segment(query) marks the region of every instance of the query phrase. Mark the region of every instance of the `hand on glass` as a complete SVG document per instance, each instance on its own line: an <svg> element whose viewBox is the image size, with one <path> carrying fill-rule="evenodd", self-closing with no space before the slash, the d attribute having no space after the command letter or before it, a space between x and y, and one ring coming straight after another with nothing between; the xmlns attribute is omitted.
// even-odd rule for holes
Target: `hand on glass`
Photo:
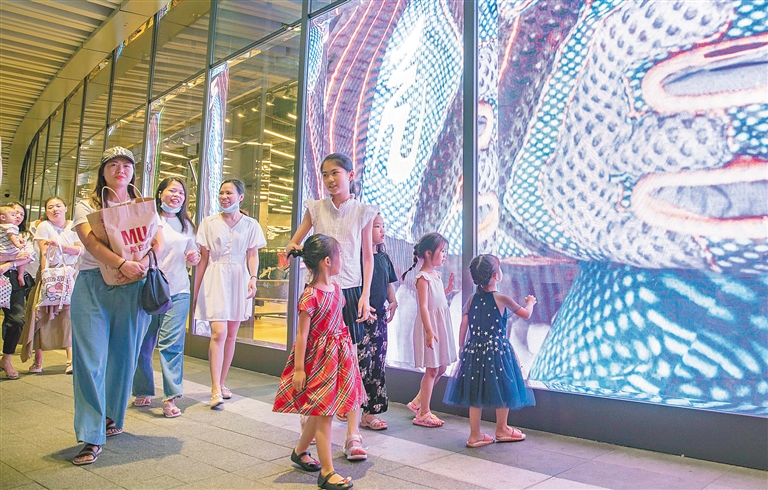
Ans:
<svg viewBox="0 0 768 490"><path fill-rule="evenodd" d="M455 282L454 279L454 273L451 273L449 276L447 288L445 288L449 291L453 291L454 289Z"/></svg>

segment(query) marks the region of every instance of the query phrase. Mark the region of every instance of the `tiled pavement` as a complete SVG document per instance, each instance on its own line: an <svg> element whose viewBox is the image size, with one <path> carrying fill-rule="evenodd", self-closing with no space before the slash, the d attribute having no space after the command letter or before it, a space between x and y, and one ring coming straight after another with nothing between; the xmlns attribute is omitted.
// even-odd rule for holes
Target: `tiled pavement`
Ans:
<svg viewBox="0 0 768 490"><path fill-rule="evenodd" d="M234 368L228 384L236 394L223 411L211 411L205 403L209 397L207 362L187 357L186 363L185 397L178 402L184 413L181 417L170 419L163 417L158 397L150 408L129 407L124 434L109 439L99 460L91 466L77 467L69 463L79 449L72 427L73 409L71 378L63 374L64 357L62 352L47 352L44 373L36 375L22 374L19 381L0 381L0 489L127 488L146 489L183 488L236 489L244 488L315 489L316 474L305 474L291 465L288 457L299 436L298 416L271 413L271 406L278 379ZM356 489L513 489L520 488L553 489L607 488L626 489L768 489L768 473L760 471L626 448L530 430L526 441L514 444L495 444L477 449L464 448L469 426L466 419L445 415L446 425L440 429L426 429L413 426L406 407L394 403L386 415L390 429L379 433L363 431L370 457L367 461L353 464L344 460L340 446L334 446L336 471L353 477ZM334 443L342 443L344 427L334 422ZM29 366L16 364L21 373Z"/></svg>

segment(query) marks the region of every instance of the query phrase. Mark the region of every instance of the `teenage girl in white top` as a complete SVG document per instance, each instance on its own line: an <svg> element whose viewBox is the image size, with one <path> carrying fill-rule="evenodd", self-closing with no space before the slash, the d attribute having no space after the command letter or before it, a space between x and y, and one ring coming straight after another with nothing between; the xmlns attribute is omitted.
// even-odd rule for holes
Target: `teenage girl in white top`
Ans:
<svg viewBox="0 0 768 490"><path fill-rule="evenodd" d="M344 320L348 327L354 344L360 343L365 333L363 323L371 316L370 289L374 263L372 249L372 224L379 207L364 204L355 198L350 189L354 176L354 168L349 156L334 152L325 158L320 167L324 186L330 197L318 200L308 199L304 205L307 209L302 222L286 248L286 254L300 247L310 230L335 238L341 245L342 270L331 279L341 288L346 302L343 311ZM362 445L362 437L359 430L360 409L348 413L348 427L344 450L348 460L367 460L367 453ZM363 267L360 271L361 255Z"/></svg>

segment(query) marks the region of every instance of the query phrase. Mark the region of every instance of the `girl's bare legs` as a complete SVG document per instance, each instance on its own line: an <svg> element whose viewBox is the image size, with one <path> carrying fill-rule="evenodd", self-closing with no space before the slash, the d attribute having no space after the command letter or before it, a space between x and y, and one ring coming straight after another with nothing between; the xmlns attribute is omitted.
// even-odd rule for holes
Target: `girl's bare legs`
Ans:
<svg viewBox="0 0 768 490"><path fill-rule="evenodd" d="M436 385L439 381L441 377L444 373L446 369L445 365L438 368L434 368L440 370L437 376L433 377L432 391ZM419 391L411 402L417 406L421 405L422 395L422 390L421 387ZM431 391L430 393L430 399L431 397ZM423 383L423 378L422 381Z"/></svg>
<svg viewBox="0 0 768 490"><path fill-rule="evenodd" d="M227 322L227 336L224 344L223 353L223 363L221 368L220 381L220 387L226 385L225 381L232 362L235 350L237 333L240 326L240 322L235 321Z"/></svg>
<svg viewBox="0 0 768 490"><path fill-rule="evenodd" d="M221 386L222 370L225 354L225 344L227 340L228 334L227 322L219 321L214 322L210 322L211 332L208 355L212 382L212 388L211 386L212 395L221 394Z"/></svg>
<svg viewBox="0 0 768 490"><path fill-rule="evenodd" d="M469 411L470 433L467 443L473 443L481 441L485 438L481 430L481 424L482 408L478 407L470 407ZM497 417L497 432L498 434L498 419ZM497 415L498 417L498 409L497 411Z"/></svg>
<svg viewBox="0 0 768 490"><path fill-rule="evenodd" d="M496 411L496 424L495 433L496 437L513 436L514 432L513 428L507 425L509 409L507 408L497 408Z"/></svg>
<svg viewBox="0 0 768 490"><path fill-rule="evenodd" d="M72 348L70 347L65 347L66 355L68 364L69 363L71 363L72 359Z"/></svg>
<svg viewBox="0 0 768 490"><path fill-rule="evenodd" d="M307 425L308 427L312 420L316 420L316 430L315 434L318 456L321 466L320 472L323 477L334 471L331 444L332 416L310 416ZM344 482L344 478L336 474L329 479L329 483L336 484ZM302 432L302 438L300 442L304 439L304 435ZM348 413L351 417L352 412ZM309 443L307 439L307 448Z"/></svg>
<svg viewBox="0 0 768 490"><path fill-rule="evenodd" d="M361 408L356 409L347 413L347 437L354 434L360 434L359 423L360 422Z"/></svg>
<svg viewBox="0 0 768 490"><path fill-rule="evenodd" d="M296 454L300 454L304 452L308 451L311 442L316 436L318 421L321 417L311 416L307 418L301 433L299 441L295 449ZM301 459L305 462L311 462L313 458L304 455Z"/></svg>
<svg viewBox="0 0 768 490"><path fill-rule="evenodd" d="M38 364L36 365L42 366L43 360L43 351L40 349L38 349L34 351L34 364Z"/></svg>
<svg viewBox="0 0 768 490"><path fill-rule="evenodd" d="M420 400L421 406L419 413L422 417L431 411L430 406L432 393L435 386L444 372L446 368L444 365L437 368L426 368L425 374L422 378L420 386L421 388L418 396Z"/></svg>

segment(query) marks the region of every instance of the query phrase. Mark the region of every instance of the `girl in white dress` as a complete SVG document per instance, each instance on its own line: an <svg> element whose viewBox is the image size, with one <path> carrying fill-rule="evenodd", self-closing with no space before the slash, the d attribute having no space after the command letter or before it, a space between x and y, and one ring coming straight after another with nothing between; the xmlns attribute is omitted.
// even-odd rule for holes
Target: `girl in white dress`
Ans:
<svg viewBox="0 0 768 490"><path fill-rule="evenodd" d="M196 269L194 295L196 299L195 318L210 322L211 336L209 347L209 358L212 383L211 409L216 408L233 395L226 387L225 382L234 354L237 332L241 322L250 318L253 312L252 299L255 295L259 263L258 249L267 245L262 229L257 221L241 213L239 209L244 197L244 184L235 178L222 182L219 193L219 203L224 211L207 217L201 222L197 235L197 242L200 247L201 259Z"/></svg>
<svg viewBox="0 0 768 490"><path fill-rule="evenodd" d="M445 423L431 412L430 406L433 389L448 366L457 360L456 346L451 321L450 311L446 296L453 288L454 278L452 273L449 278L448 286L444 289L440 274L434 269L445 264L448 241L438 233L427 233L414 245L413 264L402 276L403 281L409 271L416 267L418 261L422 259L422 265L416 276L415 284L417 292L418 310L413 333L415 367L422 367L426 369L421 381L419 394L406 406L415 413L414 424L426 427L440 427Z"/></svg>
<svg viewBox="0 0 768 490"><path fill-rule="evenodd" d="M304 204L307 210L302 222L286 248L286 253L301 248L301 244L313 227L315 234L323 234L334 238L341 244L342 270L330 279L341 288L346 302L343 311L344 322L348 326L353 344L360 344L365 334L364 322L370 318L370 290L374 264L372 248L372 232L373 220L378 213L378 207L360 202L350 191L354 176L354 167L348 156L338 153L327 155L321 165L323 184L330 197L318 200L308 199ZM339 414L341 420L348 419L348 427L344 450L348 460L367 460L367 453L363 446L359 428L360 408L348 414Z"/></svg>

